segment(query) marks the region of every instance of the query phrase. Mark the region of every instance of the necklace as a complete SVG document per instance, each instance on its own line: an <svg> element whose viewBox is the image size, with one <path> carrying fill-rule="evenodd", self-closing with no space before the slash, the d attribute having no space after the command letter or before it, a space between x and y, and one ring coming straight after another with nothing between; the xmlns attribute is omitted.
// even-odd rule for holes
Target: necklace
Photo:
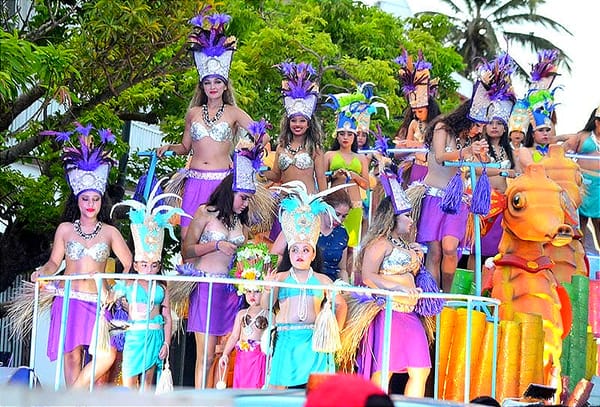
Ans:
<svg viewBox="0 0 600 407"><path fill-rule="evenodd" d="M303 149L304 149L304 144L300 145L295 149L292 148L291 143L288 143L286 146L286 150L292 154L292 155L296 155L297 153Z"/></svg>
<svg viewBox="0 0 600 407"><path fill-rule="evenodd" d="M81 225L80 220L75 220L73 223L75 232L86 241L90 240L96 237L100 231L102 227L102 222L97 222L95 226L93 231L90 233L84 233L81 228Z"/></svg>
<svg viewBox="0 0 600 407"><path fill-rule="evenodd" d="M243 332L246 338L250 337L254 332L255 331L254 326L257 319L263 314L264 310L265 309L261 309L261 310L258 314L253 317L249 314L249 309L247 309L243 320L244 321Z"/></svg>
<svg viewBox="0 0 600 407"><path fill-rule="evenodd" d="M501 145L497 145L497 146L492 144L492 146L495 157L494 156L496 162L502 162L508 159L508 158L507 154L505 150Z"/></svg>
<svg viewBox="0 0 600 407"><path fill-rule="evenodd" d="M237 215L238 214L235 214L231 216L229 220L230 221L229 224L223 222L226 229L230 232L235 228L237 224L239 219Z"/></svg>
<svg viewBox="0 0 600 407"><path fill-rule="evenodd" d="M210 128L212 128L217 121L221 118L224 112L224 108L225 104L222 104L212 119L210 119L209 114L208 107L205 103L202 107L203 120L206 125Z"/></svg>
<svg viewBox="0 0 600 407"><path fill-rule="evenodd" d="M306 288L302 288L301 290L297 312L298 320L301 322L305 321L308 315L308 294ZM289 272L293 280L298 284L300 284L299 280L295 273L293 266ZM312 268L310 268L305 282L304 283L306 284L313 274Z"/></svg>
<svg viewBox="0 0 600 407"><path fill-rule="evenodd" d="M457 136L455 140L456 142L456 147L457 151L463 148L465 148L471 145L472 143L472 139L469 137L468 136L464 144L465 145L461 144L461 137L459 136Z"/></svg>
<svg viewBox="0 0 600 407"><path fill-rule="evenodd" d="M390 235L389 238L390 241L394 246L399 247L406 249L410 248L409 247L408 243L402 238L400 237L396 238Z"/></svg>

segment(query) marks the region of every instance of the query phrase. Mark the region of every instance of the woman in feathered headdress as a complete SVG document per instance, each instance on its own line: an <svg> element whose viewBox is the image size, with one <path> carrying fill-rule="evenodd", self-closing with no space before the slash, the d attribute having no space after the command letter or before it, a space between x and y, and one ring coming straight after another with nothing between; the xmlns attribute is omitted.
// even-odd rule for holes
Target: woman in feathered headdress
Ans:
<svg viewBox="0 0 600 407"><path fill-rule="evenodd" d="M252 122L249 126L250 133L254 138L254 144L250 149L236 150L234 157L234 170L217 187L206 204L199 207L194 217L182 246L182 254L186 265L178 271L182 274L201 276L228 277L231 262L236 251L246 240L250 218L248 208L251 199L256 191L256 172L261 165L262 151L262 139L266 134L267 122ZM195 384L197 388L203 387L206 372L202 367L206 357L208 370L214 360L217 337L224 336L231 332L236 314L240 306L240 299L228 285L218 284L198 283L192 291L189 299L188 332L194 332L196 341L196 359ZM212 288L212 302L208 304L209 292ZM210 307L210 322L207 329L207 319ZM204 349L208 340L208 354Z"/></svg>
<svg viewBox="0 0 600 407"><path fill-rule="evenodd" d="M182 209L190 215L194 215L198 207L207 202L211 194L231 170L231 153L234 147L234 141L240 130L247 129L252 121L248 114L236 106L232 85L229 79L229 70L236 42L235 37L226 37L225 28L231 17L225 14L207 14L208 7L190 21L195 30L190 36L191 48L199 75L199 82L185 118L185 127L181 144L166 145L159 148L157 152L160 157L167 151L173 151L180 156L193 152L188 169L179 173L175 184L184 184L182 196ZM181 221L182 242L185 238L190 220L184 217Z"/></svg>
<svg viewBox="0 0 600 407"><path fill-rule="evenodd" d="M399 77L402 84L402 90L409 105L404 116L403 122L396 135L394 142L397 148L423 148L426 125L441 114L439 106L432 95L436 93L438 79L430 79L431 64L424 59L422 51L418 51L418 58L415 63L404 49L403 53L393 61L399 65ZM423 179L427 172L426 153L415 153L415 161L410 170L409 184Z"/></svg>
<svg viewBox="0 0 600 407"><path fill-rule="evenodd" d="M101 139L100 145L94 146L91 123L86 126L77 123L76 129L79 145L75 145L70 142L72 132L43 131L42 135L55 136L58 142L68 143L63 152L62 159L67 179L73 193L68 199L63 218L65 221L59 225L56 231L50 260L32 274L31 278L34 282L40 277L58 274L61 261L65 261L65 276L82 274L91 275L105 272L107 261L112 251L116 254L125 272L129 271L132 261L131 253L119 231L110 224L109 210L110 204L105 192L110 168L113 162L105 148L106 143L114 141L114 137L108 128L97 131ZM77 280L72 282L66 323L64 349L64 369L66 386L82 387L89 385L91 364L87 364L84 371L84 348L90 345L95 321L98 296L96 282L92 278L84 280ZM56 288L56 296L52 305L47 355L52 362L57 359L60 336L63 295L62 288ZM96 379L109 370L114 359L114 354L97 358L96 365Z"/></svg>
<svg viewBox="0 0 600 407"><path fill-rule="evenodd" d="M268 308L271 291L274 298L279 301L279 311L276 316L277 336L271 365L270 386L287 387L306 385L311 373L326 372L332 368L328 353L334 352L339 344L339 332L337 336L337 344L333 332L344 325L346 311L345 303L340 294L335 296L335 318L331 311L331 296L320 289L265 287L261 301L263 306ZM282 186L288 196L282 201L279 216L289 251L290 269L279 273L273 272L265 276L265 280L308 285L332 285L332 279L312 269L311 264L316 255L316 246L320 231L321 219L320 214L327 213L331 216L335 216L333 208L320 199L334 190L327 190L315 195L309 194L303 183L296 181ZM326 304L321 308L325 296L329 297Z"/></svg>
<svg viewBox="0 0 600 407"><path fill-rule="evenodd" d="M307 63L284 62L276 66L283 75L282 90L285 113L281 121L279 138L272 169L264 174L267 178L277 183L285 183L298 180L304 183L310 193L314 193L327 187L323 157L321 127L315 115L319 93L318 85L315 81L315 72L313 67Z"/></svg>
<svg viewBox="0 0 600 407"><path fill-rule="evenodd" d="M348 93L332 95L328 95L329 102L324 105L334 109L337 114L337 121L335 139L331 148L325 155L325 166L331 173L330 177L331 187L346 184L352 185L347 190L352 202L352 207L344 223L349 236L348 245L348 272L351 276L353 272L353 248L357 247L360 241L363 216L363 206L361 194L361 189L366 190L370 187L369 170L369 163L364 155L358 153L357 132L359 116L365 112L373 114L381 107L387 111L387 105L377 101L378 97L373 95L373 83L364 83L359 85L354 93Z"/></svg>

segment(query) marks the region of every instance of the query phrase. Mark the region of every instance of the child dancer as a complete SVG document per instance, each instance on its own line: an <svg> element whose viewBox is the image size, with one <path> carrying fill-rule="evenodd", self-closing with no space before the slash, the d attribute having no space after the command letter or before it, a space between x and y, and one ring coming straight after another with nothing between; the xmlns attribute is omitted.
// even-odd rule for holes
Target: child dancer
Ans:
<svg viewBox="0 0 600 407"><path fill-rule="evenodd" d="M126 387L135 388L140 385L141 377L144 377L143 388L151 388L156 367L162 368L163 362L168 356L172 327L169 296L165 282L139 279L141 280L118 281L113 288L116 297L125 296L129 305L129 326L125 334L122 369L123 383ZM134 268L139 274L146 275L158 274L161 270L161 259L164 237L164 228L168 228L172 238L175 239L169 219L175 214L187 216L181 209L159 204L168 195L179 197L174 194L155 195L161 183L157 183L149 198L147 205L133 200L129 200L114 206L125 205L132 207L129 214L135 249Z"/></svg>

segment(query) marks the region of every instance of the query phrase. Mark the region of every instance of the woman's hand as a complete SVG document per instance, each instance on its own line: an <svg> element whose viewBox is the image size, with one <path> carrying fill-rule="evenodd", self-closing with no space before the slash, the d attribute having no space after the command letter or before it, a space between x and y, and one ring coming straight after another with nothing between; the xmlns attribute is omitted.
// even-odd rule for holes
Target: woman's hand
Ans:
<svg viewBox="0 0 600 407"><path fill-rule="evenodd" d="M237 246L229 241L221 240L217 241L215 245L216 251L220 252L228 256L233 256L237 250Z"/></svg>
<svg viewBox="0 0 600 407"><path fill-rule="evenodd" d="M420 294L424 291L420 288L407 287L402 285L398 285L393 288L393 291L401 292L407 294L409 298L414 300L418 299Z"/></svg>
<svg viewBox="0 0 600 407"><path fill-rule="evenodd" d="M42 276L43 275L39 270L41 269L36 269L31 275L31 282L35 282L34 283L37 281L38 277Z"/></svg>
<svg viewBox="0 0 600 407"><path fill-rule="evenodd" d="M158 157L164 157L162 156L166 153L164 152L170 151L172 145L171 144L167 144L162 146L161 145L158 149L157 147L156 153Z"/></svg>

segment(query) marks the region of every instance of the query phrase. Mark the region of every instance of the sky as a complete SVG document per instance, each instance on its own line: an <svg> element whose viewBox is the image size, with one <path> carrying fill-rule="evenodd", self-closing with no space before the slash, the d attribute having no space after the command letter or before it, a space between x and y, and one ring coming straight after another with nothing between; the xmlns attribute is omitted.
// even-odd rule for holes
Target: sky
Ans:
<svg viewBox="0 0 600 407"><path fill-rule="evenodd" d="M598 55L595 51L597 36L597 13L592 11L590 4L596 4L585 0L547 0L545 4L539 7L538 14L552 19L560 23L573 33L572 37L566 34L560 34L554 31L536 28L536 35L541 36L549 40L564 51L571 59L571 74L564 69L559 69L560 76L555 80L553 86L562 85L564 90L559 90L555 93L556 109L558 119L557 128L557 134L574 133L583 128L592 110L600 105L600 81L594 75L594 67L598 72L598 65L594 63L593 58ZM424 11L437 11L448 13L449 9L438 0L405 0L413 13ZM536 54L512 44L508 50L509 54L524 67L530 67L537 59ZM515 82L515 90L518 96L523 96L526 90L525 84ZM384 3L395 3L400 0L389 0ZM455 0L456 5L462 5L462 0Z"/></svg>

